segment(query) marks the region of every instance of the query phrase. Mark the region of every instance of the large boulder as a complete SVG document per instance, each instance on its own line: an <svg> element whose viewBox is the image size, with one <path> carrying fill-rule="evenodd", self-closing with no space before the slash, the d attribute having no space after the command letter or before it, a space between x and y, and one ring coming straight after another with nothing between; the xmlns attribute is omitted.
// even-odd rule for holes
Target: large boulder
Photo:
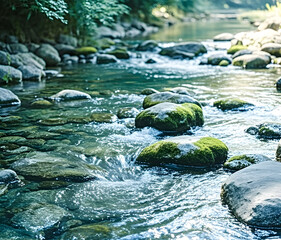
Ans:
<svg viewBox="0 0 281 240"><path fill-rule="evenodd" d="M280 190L281 186L281 163L272 161L266 161L246 168L235 173L230 176L223 185L221 195L222 198L236 217L243 222L252 226L270 228L281 227L281 217L280 213L281 209L281 194Z"/></svg>
<svg viewBox="0 0 281 240"><path fill-rule="evenodd" d="M226 61L230 64L232 61L229 57L223 54L214 54L208 57L208 64L215 65L219 65L222 61Z"/></svg>
<svg viewBox="0 0 281 240"><path fill-rule="evenodd" d="M277 57L281 57L281 44L277 43L267 43L263 45L261 49L262 51L267 52L272 55L276 56Z"/></svg>
<svg viewBox="0 0 281 240"><path fill-rule="evenodd" d="M136 49L138 51L153 51L158 45L158 43L156 41L152 40L146 40L148 41L143 41L145 42L140 43Z"/></svg>
<svg viewBox="0 0 281 240"><path fill-rule="evenodd" d="M261 31L265 30L266 29L272 29L278 31L280 29L281 23L281 18L279 17L275 17L271 18L268 18L263 22L259 25L258 30Z"/></svg>
<svg viewBox="0 0 281 240"><path fill-rule="evenodd" d="M40 69L45 69L46 65L46 62L41 58L32 53L28 52L30 53L20 53L16 55L11 55L12 63L13 61L13 56L14 56L21 59L20 60L22 63L22 65L26 65L33 66Z"/></svg>
<svg viewBox="0 0 281 240"><path fill-rule="evenodd" d="M245 154L243 155L235 156L231 158L224 163L224 168L234 171L237 171L252 165L255 164L266 161L271 161L271 159L261 154Z"/></svg>
<svg viewBox="0 0 281 240"><path fill-rule="evenodd" d="M28 48L24 45L19 43L13 43L15 44L10 44L9 46L9 50L11 54L23 53L27 53L28 52Z"/></svg>
<svg viewBox="0 0 281 240"><path fill-rule="evenodd" d="M251 106L252 108L254 105L250 103L243 100L241 100L236 98L233 98L229 99L219 100L214 102L214 106L224 111L231 110L237 110L242 111L249 110Z"/></svg>
<svg viewBox="0 0 281 240"><path fill-rule="evenodd" d="M58 93L54 95L53 94L50 98L54 100L61 101L67 101L78 100L87 99L91 99L91 96L88 94L80 91L74 90L63 90Z"/></svg>
<svg viewBox="0 0 281 240"><path fill-rule="evenodd" d="M119 25L115 27L118 29L115 29L104 26L99 27L96 31L97 33L98 38L109 38L114 39L119 38L123 38L125 37L125 33L124 28L122 29L123 28Z"/></svg>
<svg viewBox="0 0 281 240"><path fill-rule="evenodd" d="M238 57L234 59L232 64L235 66L239 66L244 68L247 69L261 69L266 68L266 66L270 63L271 59L267 56L260 54L253 54L249 55L245 55Z"/></svg>
<svg viewBox="0 0 281 240"><path fill-rule="evenodd" d="M11 60L10 58L10 54L8 54L8 53L4 51L0 51L0 65L10 65Z"/></svg>
<svg viewBox="0 0 281 240"><path fill-rule="evenodd" d="M145 109L153 106L157 104L167 102L179 104L188 103L192 103L197 105L200 107L201 107L200 103L198 101L191 97L190 96L176 93L168 92L161 92L152 94L146 96L143 102L143 108Z"/></svg>
<svg viewBox="0 0 281 240"><path fill-rule="evenodd" d="M36 55L43 59L46 62L47 66L56 66L61 60L61 59L58 52L54 47L49 44L42 44L36 51Z"/></svg>
<svg viewBox="0 0 281 240"><path fill-rule="evenodd" d="M57 44L54 46L57 51L58 51L60 56L64 56L62 55L67 54L73 55L76 54L76 51L74 47L70 45L62 44Z"/></svg>
<svg viewBox="0 0 281 240"><path fill-rule="evenodd" d="M250 55L254 52L253 51L248 49L243 49L245 50L240 50L236 52L236 53L232 55L232 59L234 59L241 56L246 55Z"/></svg>
<svg viewBox="0 0 281 240"><path fill-rule="evenodd" d="M186 42L188 43L183 43L177 44L173 46L165 48L162 49L159 54L161 55L173 57L176 51L184 52L193 54L196 56L206 53L207 51L206 47L201 43L191 42Z"/></svg>
<svg viewBox="0 0 281 240"><path fill-rule="evenodd" d="M44 73L42 69L37 68L33 66L21 66L17 69L20 70L22 72L22 76L23 80L31 80L40 81L42 76L43 76Z"/></svg>
<svg viewBox="0 0 281 240"><path fill-rule="evenodd" d="M181 136L179 137L175 137L160 141L145 148L136 159L137 162L152 165L175 164L191 166L210 166L224 163L227 158L228 152L228 148L224 143L217 139L210 137L204 137L197 141L192 141L191 137L185 136Z"/></svg>
<svg viewBox="0 0 281 240"><path fill-rule="evenodd" d="M22 75L21 71L18 70L13 67L10 66L0 65L0 82L8 83L9 82L16 81L20 82L22 79Z"/></svg>
<svg viewBox="0 0 281 240"><path fill-rule="evenodd" d="M217 35L212 39L215 41L232 41L230 40L234 39L234 35L230 33L223 33L218 35Z"/></svg>
<svg viewBox="0 0 281 240"><path fill-rule="evenodd" d="M57 40L59 42L57 43L68 45L75 47L77 47L78 42L77 38L76 38L72 36L61 34L60 34Z"/></svg>
<svg viewBox="0 0 281 240"><path fill-rule="evenodd" d="M82 182L97 178L96 173L100 171L98 168L81 162L80 163L67 160L66 159L49 154L47 153L37 152L28 155L23 159L18 160L11 165L11 169L17 172L18 174L23 176L27 179L37 181L59 180L75 182Z"/></svg>
<svg viewBox="0 0 281 240"><path fill-rule="evenodd" d="M135 126L138 128L149 127L153 127L161 131L183 132L190 129L192 127L197 126L201 126L204 124L204 120L203 113L201 108L195 104L190 103L186 103L181 105L172 103L161 103L156 105L145 110L138 114L135 120Z"/></svg>
<svg viewBox="0 0 281 240"><path fill-rule="evenodd" d="M106 54L101 54L97 55L96 63L99 64L105 64L114 63L118 61L116 57L112 55Z"/></svg>

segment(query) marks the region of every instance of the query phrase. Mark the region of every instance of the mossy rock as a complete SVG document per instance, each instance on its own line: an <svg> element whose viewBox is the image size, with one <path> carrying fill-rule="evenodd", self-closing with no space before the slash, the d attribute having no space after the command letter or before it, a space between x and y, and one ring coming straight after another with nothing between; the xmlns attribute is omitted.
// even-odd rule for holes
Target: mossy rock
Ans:
<svg viewBox="0 0 281 240"><path fill-rule="evenodd" d="M143 108L145 109L151 107L160 103L168 102L177 104L192 103L197 105L200 107L201 107L200 103L198 101L191 97L187 95L180 94L169 92L158 92L160 93L156 93L146 96L143 102Z"/></svg>
<svg viewBox="0 0 281 240"><path fill-rule="evenodd" d="M247 154L243 155L235 156L231 158L224 163L224 168L226 168L233 171L237 171L252 165L255 164L266 161L271 161L271 159L263 155L259 154Z"/></svg>
<svg viewBox="0 0 281 240"><path fill-rule="evenodd" d="M126 49L120 48L118 48L109 52L106 53L114 56L118 58L119 59L129 59L130 57L130 56Z"/></svg>
<svg viewBox="0 0 281 240"><path fill-rule="evenodd" d="M164 164L176 164L190 166L212 166L218 164L224 163L227 158L228 150L227 146L219 140L211 137L204 137L197 141L192 141L190 137L184 136L179 137L174 137L166 140L160 141L145 148L136 159L137 162L146 164L159 166Z"/></svg>
<svg viewBox="0 0 281 240"><path fill-rule="evenodd" d="M44 119L39 121L39 124L47 126L54 126L63 125L68 123L67 119L61 118L51 118L47 119Z"/></svg>
<svg viewBox="0 0 281 240"><path fill-rule="evenodd" d="M120 119L129 118L134 118L139 114L139 110L135 109L137 108L126 107L126 108L119 109L117 113L117 117Z"/></svg>
<svg viewBox="0 0 281 240"><path fill-rule="evenodd" d="M46 100L42 99L41 100L37 100L31 103L31 106L34 108L48 108L54 105L50 102Z"/></svg>
<svg viewBox="0 0 281 240"><path fill-rule="evenodd" d="M224 111L231 110L237 110L244 111L249 109L249 107L253 107L254 105L245 101L235 98L231 99L228 99L215 101L213 105L218 108Z"/></svg>
<svg viewBox="0 0 281 240"><path fill-rule="evenodd" d="M26 138L18 136L4 136L6 137L1 137L0 140L0 145L11 143L16 144L23 144L27 141Z"/></svg>
<svg viewBox="0 0 281 240"><path fill-rule="evenodd" d="M226 66L230 65L229 61L225 60L222 60L219 64L219 66L225 67Z"/></svg>
<svg viewBox="0 0 281 240"><path fill-rule="evenodd" d="M160 92L152 88L146 88L142 90L141 93L143 95L150 95L155 93L159 93Z"/></svg>
<svg viewBox="0 0 281 240"><path fill-rule="evenodd" d="M91 120L95 122L102 123L112 123L117 121L117 116L113 114L109 113L95 113L91 114Z"/></svg>
<svg viewBox="0 0 281 240"><path fill-rule="evenodd" d="M109 239L112 231L112 229L106 225L98 224L90 224L86 225L83 225L78 227L72 228L68 231L64 233L60 239L63 240L76 239L91 240L95 239L96 240L100 240Z"/></svg>
<svg viewBox="0 0 281 240"><path fill-rule="evenodd" d="M182 132L188 130L192 127L197 126L202 126L204 123L204 119L202 109L198 106L194 104L188 103L182 105L171 103L161 103L156 105L145 110L138 114L135 120L135 126L138 128L153 127L161 131Z"/></svg>
<svg viewBox="0 0 281 240"><path fill-rule="evenodd" d="M92 54L97 52L97 49L94 47L87 46L89 47L85 47L77 48L76 50L77 54L87 55Z"/></svg>
<svg viewBox="0 0 281 240"><path fill-rule="evenodd" d="M242 50L244 50L248 48L247 46L239 45L233 45L235 46L231 46L227 51L228 54L234 54L239 51Z"/></svg>
<svg viewBox="0 0 281 240"><path fill-rule="evenodd" d="M280 139L281 137L281 124L275 123L266 123L258 126L258 136L262 138L269 139Z"/></svg>
<svg viewBox="0 0 281 240"><path fill-rule="evenodd" d="M97 47L103 50L109 48L114 45L115 45L115 43L112 39L108 38L101 38L103 39L99 39L95 42L97 43Z"/></svg>

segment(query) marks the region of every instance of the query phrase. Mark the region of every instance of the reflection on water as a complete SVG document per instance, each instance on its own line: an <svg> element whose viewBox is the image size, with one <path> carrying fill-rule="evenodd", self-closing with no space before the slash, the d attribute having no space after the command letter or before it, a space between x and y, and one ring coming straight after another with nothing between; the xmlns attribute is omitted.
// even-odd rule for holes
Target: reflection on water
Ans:
<svg viewBox="0 0 281 240"><path fill-rule="evenodd" d="M106 170L99 180L83 183L77 183L51 190L41 188L31 182L20 189L13 189L6 195L1 197L0 220L8 225L1 226L0 239L22 239L22 234L31 234L22 229L18 230L8 227L11 218L16 211L36 203L57 205L67 210L71 215L71 219L78 220L85 224L96 223L108 226L110 231L99 239L257 239L271 236L273 240L276 232L251 229L235 219L220 201L220 189L222 182L231 174L221 169L207 170L146 168L134 164L135 158L141 149L165 137L157 130L150 128L140 130L132 127L133 119L119 120L114 123L73 123L57 126L46 126L38 125L39 120L50 118L85 117L94 112L109 112L115 114L121 107L135 107L141 111L143 96L138 94L143 88L152 87L160 91L166 88L181 86L187 87L191 95L204 104L205 126L195 129L189 137L212 136L220 139L228 145L231 156L238 154L260 153L274 158L277 141L263 141L245 133L245 128L264 122L279 122L281 114L280 108L281 94L276 91L274 84L280 73L280 70L247 71L230 66L225 68L199 65L200 60L216 51L212 42L204 41L210 53L193 60L172 60L154 53L143 53L141 58L133 58L108 66L84 65L66 67L62 70L64 77L45 81L41 83L27 83L10 87L22 100L22 106L10 112L1 111L2 115L17 115L24 119L16 125L0 132L19 133L23 127L37 126L37 131L60 132L59 139L46 139L44 151L52 151L62 157L75 161L97 165ZM202 39L206 40L216 34L227 30L237 32L249 28L238 23L229 22L217 24L199 23L176 26L153 35L152 38L166 42L170 41ZM63 89L75 89L93 94L93 100L59 104L49 109L31 109L29 104L34 98L50 96ZM247 112L223 112L211 106L216 99L230 96L237 97L255 104L256 108ZM61 232L56 232L55 236L46 234L47 239L60 239ZM149 65L144 63L147 58L155 58L158 63ZM105 94L96 95L97 91ZM218 43L219 48L225 46ZM15 157L21 158L24 154Z"/></svg>

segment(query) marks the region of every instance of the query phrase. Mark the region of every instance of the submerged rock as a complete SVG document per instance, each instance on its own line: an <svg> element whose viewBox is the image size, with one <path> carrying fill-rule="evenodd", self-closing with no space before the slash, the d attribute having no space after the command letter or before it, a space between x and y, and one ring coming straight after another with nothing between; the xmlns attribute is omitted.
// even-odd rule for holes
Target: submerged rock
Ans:
<svg viewBox="0 0 281 240"><path fill-rule="evenodd" d="M230 40L234 39L234 35L230 33L222 33L218 35L217 35L212 39L215 41L232 41Z"/></svg>
<svg viewBox="0 0 281 240"><path fill-rule="evenodd" d="M161 103L156 105L145 110L138 114L135 120L135 124L137 128L149 127L153 127L161 131L166 131L183 132L190 129L191 127L198 126L202 126L204 123L204 119L202 110L199 106L190 103L186 103L181 105L172 103Z"/></svg>
<svg viewBox="0 0 281 240"><path fill-rule="evenodd" d="M154 93L158 93L160 92L152 88L146 88L147 89L143 89L141 92L142 95L150 95Z"/></svg>
<svg viewBox="0 0 281 240"><path fill-rule="evenodd" d="M267 161L271 161L271 159L263 155L259 154L247 154L243 155L235 156L231 158L224 163L224 168L231 169L229 170L237 171L249 166L262 162Z"/></svg>
<svg viewBox="0 0 281 240"><path fill-rule="evenodd" d="M272 228L276 227L280 228L281 224L281 217L280 213L281 209L281 194L280 190L281 186L281 163L272 161L266 161L243 169L231 175L222 186L221 196L223 200L228 206L235 216L241 221L251 226L260 227Z"/></svg>
<svg viewBox="0 0 281 240"><path fill-rule="evenodd" d="M192 141L189 137L185 136L176 137L170 138L166 140L160 141L145 148L136 159L137 162L142 163L153 165L174 164L184 165L191 166L210 166L223 163L227 159L228 149L224 143L217 139L210 137L204 137L197 141Z"/></svg>
<svg viewBox="0 0 281 240"><path fill-rule="evenodd" d="M37 152L27 155L26 158L17 161L12 164L11 167L14 170L20 175L21 175L28 179L36 181L47 180L63 180L74 182L82 182L87 181L92 179L96 179L96 174L99 170L97 167L88 165L84 163L80 162L80 163L69 161L63 158L51 155L51 154Z"/></svg>
<svg viewBox="0 0 281 240"><path fill-rule="evenodd" d="M119 119L128 118L134 118L139 114L139 110L135 109L137 108L131 107L126 107L128 108L123 108L118 110L117 115L117 116Z"/></svg>
<svg viewBox="0 0 281 240"><path fill-rule="evenodd" d="M58 52L54 47L49 44L42 44L36 51L36 55L43 59L49 67L50 66L56 66L61 60L61 59Z"/></svg>
<svg viewBox="0 0 281 240"><path fill-rule="evenodd" d="M91 96L88 94L80 91L74 90L63 90L58 93L50 97L51 99L61 101L69 101L76 100L91 99Z"/></svg>
<svg viewBox="0 0 281 240"><path fill-rule="evenodd" d="M48 108L54 105L49 101L42 99L38 99L34 101L31 103L31 106L34 108Z"/></svg>
<svg viewBox="0 0 281 240"><path fill-rule="evenodd" d="M118 61L116 57L112 55L106 54L100 54L96 56L98 57L97 58L96 63L99 64L105 64L114 63Z"/></svg>
<svg viewBox="0 0 281 240"><path fill-rule="evenodd" d="M186 42L188 43L183 43L177 44L173 46L165 48L162 49L159 54L161 55L173 57L177 51L189 53L193 54L196 56L206 53L207 51L206 47L201 43L191 42Z"/></svg>
<svg viewBox="0 0 281 240"><path fill-rule="evenodd" d="M13 81L18 81L18 82L22 81L22 75L21 71L18 70L13 67L10 66L0 65L0 82L4 82L7 83Z"/></svg>
<svg viewBox="0 0 281 240"><path fill-rule="evenodd" d="M95 113L91 114L91 117L90 117L92 121L100 123L112 123L117 121L117 116L113 114L109 113Z"/></svg>
<svg viewBox="0 0 281 240"><path fill-rule="evenodd" d="M146 96L143 102L143 108L145 109L160 103L168 102L178 104L188 103L192 103L197 105L200 107L201 107L200 103L198 101L191 97L187 95L180 94L169 92L158 92L160 93L156 93Z"/></svg>
<svg viewBox="0 0 281 240"><path fill-rule="evenodd" d="M236 110L243 111L251 109L248 107L253 107L254 105L245 101L235 98L231 99L219 100L214 102L214 106L224 111L231 110Z"/></svg>
<svg viewBox="0 0 281 240"><path fill-rule="evenodd" d="M16 105L20 105L21 103L20 99L12 92L10 90L2 88L0 88L0 107L11 106Z"/></svg>

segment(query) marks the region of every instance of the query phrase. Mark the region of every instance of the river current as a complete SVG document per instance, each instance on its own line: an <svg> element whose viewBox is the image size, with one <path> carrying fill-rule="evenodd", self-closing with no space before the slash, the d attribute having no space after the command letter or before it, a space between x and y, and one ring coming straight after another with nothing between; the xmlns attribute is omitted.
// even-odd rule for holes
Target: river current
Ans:
<svg viewBox="0 0 281 240"><path fill-rule="evenodd" d="M264 230L252 228L238 221L222 203L220 196L221 186L231 173L222 169L200 169L178 168L174 165L170 168L150 168L138 165L133 161L143 148L161 139L169 138L153 128L135 129L132 125L135 119L126 119L111 123L95 123L79 124L73 123L57 126L40 126L40 130L66 132L63 140L48 140L45 144L51 146L54 154L75 161L96 165L106 170L106 174L101 174L98 180L72 184L68 186L50 190L34 189L27 184L18 189L11 189L7 195L0 197L0 239L24 239L19 236L30 236L36 239L61 239L60 233L50 236L34 231L22 229L11 230L11 226L5 224L9 219L11 209L22 208L28 204L41 202L56 205L69 211L73 219L78 220L85 224L96 223L107 227L111 231L92 239L115 239L128 240L151 239L261 239L281 239L280 233L270 230ZM278 142L274 140L262 140L244 132L248 127L267 122L279 122L281 115L281 94L275 89L275 81L280 75L281 69L273 68L262 70L245 70L231 66L225 67L199 65L200 61L213 53L225 53L231 43L214 42L210 39L217 34L224 32L236 33L252 29L248 24L234 21L218 22L206 22L181 24L161 31L149 37L160 42L161 47L184 41L201 41L208 48L208 53L193 60L175 60L159 55L155 52L143 52L140 56L133 52L131 59L108 65L83 64L63 67L61 71L63 76L38 82L25 82L7 87L19 96L22 101L22 107L14 109L0 109L1 116L15 115L23 118L25 122L15 128L34 126L42 119L69 116L82 117L94 112L107 112L116 114L119 108L134 107L141 111L144 96L139 94L142 89L150 87L162 91L168 88L181 86L188 88L191 95L203 104L205 123L203 127L193 129L190 139L206 136L213 136L223 141L229 148L229 157L241 154L259 153L274 159ZM50 96L64 89L74 89L89 93L100 92L89 101L79 101L57 104L55 108L47 109L31 109L29 103L36 98ZM213 101L231 96L236 97L255 104L255 109L243 112L233 111L224 112L212 106ZM154 64L144 64L150 57L158 62Z"/></svg>

